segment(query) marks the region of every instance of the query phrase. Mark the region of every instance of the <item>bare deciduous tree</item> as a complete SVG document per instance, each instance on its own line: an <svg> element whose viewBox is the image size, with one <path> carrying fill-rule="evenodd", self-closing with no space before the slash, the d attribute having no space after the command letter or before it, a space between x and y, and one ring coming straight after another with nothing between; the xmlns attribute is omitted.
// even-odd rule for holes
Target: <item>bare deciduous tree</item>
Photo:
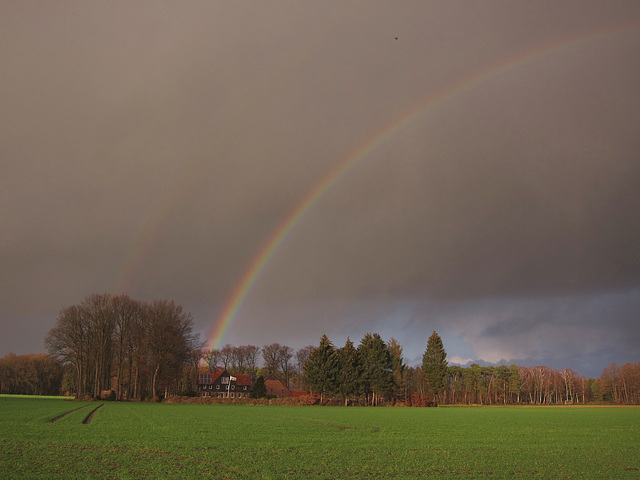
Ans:
<svg viewBox="0 0 640 480"><path fill-rule="evenodd" d="M220 361L221 355L220 350L216 348L213 348L206 352L204 358L210 372L214 372L217 370L218 364Z"/></svg>
<svg viewBox="0 0 640 480"><path fill-rule="evenodd" d="M201 357L199 336L192 333L192 317L172 301L155 301L150 305L135 301L126 296L103 295L90 295L79 305L65 308L60 312L55 326L49 332L45 340L49 352L63 362L74 367L75 387L75 396L88 394L98 398L102 391L114 387L119 399L126 394L127 398L141 398L144 390L156 396L161 385L166 392L179 390L183 371L193 363L195 356Z"/></svg>
<svg viewBox="0 0 640 480"><path fill-rule="evenodd" d="M279 358L281 345L278 343L274 343L272 344L263 346L262 350L262 354L265 365L265 367L270 374L275 375L278 371L279 363L280 365Z"/></svg>

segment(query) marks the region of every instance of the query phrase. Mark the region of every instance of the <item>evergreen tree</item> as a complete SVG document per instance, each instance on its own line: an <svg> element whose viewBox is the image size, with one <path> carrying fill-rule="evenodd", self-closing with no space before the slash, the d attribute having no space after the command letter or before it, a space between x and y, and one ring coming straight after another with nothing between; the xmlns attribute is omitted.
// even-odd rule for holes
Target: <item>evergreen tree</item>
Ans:
<svg viewBox="0 0 640 480"><path fill-rule="evenodd" d="M252 394L254 398L261 398L266 397L267 393L266 385L265 382L264 378L261 374L256 380L255 384L254 385Z"/></svg>
<svg viewBox="0 0 640 480"><path fill-rule="evenodd" d="M446 355L442 340L438 334L434 331L432 335L429 337L426 350L423 356L422 369L424 373L430 393L437 395L445 389L445 380L448 373Z"/></svg>
<svg viewBox="0 0 640 480"><path fill-rule="evenodd" d="M337 350L338 372L337 382L339 391L345 401L346 406L350 396L357 396L360 392L362 368L358 357L358 353L353 343L348 338L343 348Z"/></svg>
<svg viewBox="0 0 640 480"><path fill-rule="evenodd" d="M391 356L394 394L395 397L400 397L406 400L406 377L405 372L407 365L403 363L403 349L398 340L392 337L387 344L388 349Z"/></svg>
<svg viewBox="0 0 640 480"><path fill-rule="evenodd" d="M321 403L324 404L326 395L335 392L337 388L338 363L335 348L326 335L322 336L319 346L310 353L309 358L304 366L304 372L310 386L313 391L320 393L321 397Z"/></svg>
<svg viewBox="0 0 640 480"><path fill-rule="evenodd" d="M363 369L362 375L364 392L371 397L370 405L378 405L381 398L390 393L393 387L392 359L386 344L377 333L373 334L367 333L363 338L358 348L358 353Z"/></svg>

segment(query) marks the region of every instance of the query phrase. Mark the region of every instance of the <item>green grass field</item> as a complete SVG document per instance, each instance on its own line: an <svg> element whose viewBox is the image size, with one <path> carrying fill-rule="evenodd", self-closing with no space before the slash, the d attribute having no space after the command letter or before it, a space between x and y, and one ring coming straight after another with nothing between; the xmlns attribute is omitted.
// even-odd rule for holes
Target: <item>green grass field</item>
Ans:
<svg viewBox="0 0 640 480"><path fill-rule="evenodd" d="M292 407L270 406L106 403L98 409L89 424L81 423L99 403L70 402L58 399L0 397L0 478L106 478L333 479L500 478L581 479L640 479L640 408L496 408L445 408ZM54 422L50 420L71 411Z"/></svg>

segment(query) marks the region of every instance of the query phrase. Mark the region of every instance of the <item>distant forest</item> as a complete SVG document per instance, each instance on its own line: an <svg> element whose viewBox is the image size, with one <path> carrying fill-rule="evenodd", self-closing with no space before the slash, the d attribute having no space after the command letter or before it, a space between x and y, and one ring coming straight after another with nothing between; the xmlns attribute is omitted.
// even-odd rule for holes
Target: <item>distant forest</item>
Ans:
<svg viewBox="0 0 640 480"><path fill-rule="evenodd" d="M350 339L339 349L324 335L317 346L310 345L295 351L290 347L276 343L262 346L246 345L207 350L193 330L193 319L181 306L169 301L140 302L127 296L90 295L81 303L63 309L44 340L49 354L6 355L0 359L0 393L43 395L69 394L79 398L110 398L114 400L158 400L171 395L196 396L198 372L225 369L231 373L249 373L255 381L259 376L276 375L291 390L305 391L319 395L323 404L390 405L423 406L442 404L518 405L585 404L640 404L640 362L606 366L599 378L586 378L571 369L555 370L545 366L527 367L514 365L461 367L447 364L445 347L436 331L428 337L421 367L411 367L404 363L402 347L394 337L385 342L377 333L366 333L357 347Z"/></svg>

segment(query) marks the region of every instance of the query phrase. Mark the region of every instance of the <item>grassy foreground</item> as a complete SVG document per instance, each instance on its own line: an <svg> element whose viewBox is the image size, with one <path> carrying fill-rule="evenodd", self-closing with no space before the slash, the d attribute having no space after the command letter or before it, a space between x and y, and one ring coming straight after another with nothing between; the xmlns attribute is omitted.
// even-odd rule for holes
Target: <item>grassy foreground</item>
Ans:
<svg viewBox="0 0 640 480"><path fill-rule="evenodd" d="M0 397L0 478L109 478L328 479L505 478L636 479L640 477L640 408L442 408L290 407L267 406L106 403L96 411L89 425L81 423L99 403L70 402L58 399ZM55 422L50 421L69 411Z"/></svg>

